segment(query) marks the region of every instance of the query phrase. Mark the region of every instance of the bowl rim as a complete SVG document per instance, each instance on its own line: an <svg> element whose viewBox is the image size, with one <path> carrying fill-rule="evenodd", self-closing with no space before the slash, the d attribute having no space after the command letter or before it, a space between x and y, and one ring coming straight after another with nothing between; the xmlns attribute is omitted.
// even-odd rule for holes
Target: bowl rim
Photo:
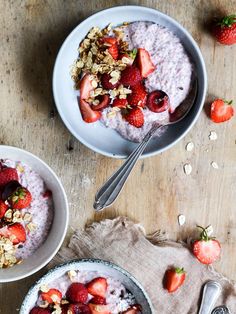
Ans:
<svg viewBox="0 0 236 314"><path fill-rule="evenodd" d="M26 278L37 272L49 263L57 253L62 245L66 235L69 223L69 205L66 193L64 188L59 178L49 165L41 159L32 153L23 149L17 147L5 145L0 145L0 149L3 148L13 151L20 152L25 154L34 159L45 167L46 167L48 171L52 174L54 178L57 182L59 186L63 196L63 198L65 201L65 211L64 230L62 236L60 240L55 248L49 256L45 260L45 261L30 271L22 275L15 276L11 278L7 279L1 279L0 277L0 283L14 282L21 279ZM48 241L46 237L45 242ZM30 259L30 255L29 257L26 259Z"/></svg>
<svg viewBox="0 0 236 314"><path fill-rule="evenodd" d="M19 314L24 314L24 307L28 306L27 305L27 303L30 298L33 291L38 285L42 284L44 280L59 269L63 268L67 269L66 268L73 264L78 265L85 263L98 264L102 264L109 267L113 268L120 272L131 280L142 292L145 298L146 299L151 311L151 313L154 313L154 309L151 300L146 291L138 280L129 272L123 268L112 262L106 260L93 258L83 258L81 259L73 259L55 266L52 268L32 285L25 296L25 297L21 305L20 311Z"/></svg>
<svg viewBox="0 0 236 314"><path fill-rule="evenodd" d="M120 159L127 158L127 155L121 154L114 154L103 150L89 143L81 136L76 132L67 120L64 114L62 109L60 108L58 96L56 92L56 74L60 58L63 52L66 48L66 44L78 29L84 26L86 27L86 23L95 17L99 17L101 14L114 12L118 9L139 9L142 11L144 11L157 14L173 24L183 32L186 37L190 40L199 58L199 63L203 73L203 86L202 97L199 102L199 107L194 117L189 125L182 134L171 143L162 148L149 153L144 153L139 157L142 159L148 157L154 156L163 152L170 148L179 142L190 130L196 122L202 110L206 96L207 88L207 75L206 66L202 54L198 45L190 33L178 22L173 18L166 14L156 9L150 8L145 6L133 5L120 5L101 10L91 15L86 18L73 29L65 39L60 48L56 57L53 70L52 77L52 83L53 95L56 106L60 116L63 122L72 135L83 144L91 150L104 156Z"/></svg>

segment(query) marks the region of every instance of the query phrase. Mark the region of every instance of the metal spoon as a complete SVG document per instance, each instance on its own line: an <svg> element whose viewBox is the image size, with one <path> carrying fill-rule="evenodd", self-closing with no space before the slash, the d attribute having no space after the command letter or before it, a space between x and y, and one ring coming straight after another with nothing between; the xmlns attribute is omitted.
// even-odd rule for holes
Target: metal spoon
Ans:
<svg viewBox="0 0 236 314"><path fill-rule="evenodd" d="M222 290L222 288L220 284L218 282L214 281L209 281L204 285L203 292L201 306L198 314L211 314L211 312Z"/></svg>
<svg viewBox="0 0 236 314"><path fill-rule="evenodd" d="M162 124L158 123L154 123L151 129L146 135L143 140L134 150L129 156L124 163L105 183L98 191L95 197L94 208L97 212L109 206L114 202L121 191L130 173L140 156L143 152L150 140L158 129L164 128L168 125L172 125L181 121L187 115L194 104L197 94L197 80L195 79L192 85L190 93L186 100L181 103L173 113L169 115L168 121L163 121Z"/></svg>

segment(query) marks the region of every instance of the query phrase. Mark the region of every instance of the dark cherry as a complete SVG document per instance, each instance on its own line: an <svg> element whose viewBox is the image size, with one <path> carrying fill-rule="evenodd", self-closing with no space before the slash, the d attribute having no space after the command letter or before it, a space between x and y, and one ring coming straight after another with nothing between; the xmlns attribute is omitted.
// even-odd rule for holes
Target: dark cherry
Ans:
<svg viewBox="0 0 236 314"><path fill-rule="evenodd" d="M152 111L156 113L160 113L165 111L168 110L170 106L169 97L165 92L160 90L158 90L151 92L148 96L146 106Z"/></svg>
<svg viewBox="0 0 236 314"><path fill-rule="evenodd" d="M15 192L17 188L21 187L21 184L17 181L10 181L10 182L6 184L2 190L1 196L2 200L6 201L10 196L14 192Z"/></svg>

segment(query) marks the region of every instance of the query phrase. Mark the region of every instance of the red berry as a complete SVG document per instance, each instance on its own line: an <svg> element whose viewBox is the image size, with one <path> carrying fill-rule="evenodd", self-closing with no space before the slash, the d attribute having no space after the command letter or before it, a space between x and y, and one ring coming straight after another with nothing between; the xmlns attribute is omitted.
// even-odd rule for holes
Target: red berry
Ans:
<svg viewBox="0 0 236 314"><path fill-rule="evenodd" d="M15 244L24 243L26 240L26 235L25 228L19 223L15 223L11 225L8 225L7 229L7 233L9 237L10 237L14 245Z"/></svg>
<svg viewBox="0 0 236 314"><path fill-rule="evenodd" d="M143 84L142 83L138 83L137 85L131 87L132 93L128 95L127 99L130 106L138 106L143 108L145 106L147 99L147 93Z"/></svg>
<svg viewBox="0 0 236 314"><path fill-rule="evenodd" d="M98 296L94 296L90 301L90 303L95 304L106 305L106 299L102 297Z"/></svg>
<svg viewBox="0 0 236 314"><path fill-rule="evenodd" d="M117 83L113 84L110 82L109 81L111 78L110 74L106 73L104 73L101 77L101 83L103 88L107 90L111 90L119 86L120 82L119 84L119 80Z"/></svg>
<svg viewBox="0 0 236 314"><path fill-rule="evenodd" d="M81 99L80 100L79 104L82 117L84 121L88 123L92 123L95 122L101 118L101 113L100 111L96 111L92 110L90 106L85 100Z"/></svg>
<svg viewBox="0 0 236 314"><path fill-rule="evenodd" d="M80 303L75 303L71 304L68 304L60 306L62 307L62 314L69 314L67 313L74 314L92 314L92 313L88 305Z"/></svg>
<svg viewBox="0 0 236 314"><path fill-rule="evenodd" d="M139 48L138 51L137 59L137 63L141 73L142 77L145 78L155 70L155 68L154 64L153 64L150 56L148 51L143 48Z"/></svg>
<svg viewBox="0 0 236 314"><path fill-rule="evenodd" d="M13 168L7 167L1 167L0 172L0 188L2 187L11 181L17 181L19 180L17 170Z"/></svg>
<svg viewBox="0 0 236 314"><path fill-rule="evenodd" d="M47 292L42 292L41 294L42 300L47 301L49 304L52 303L60 304L62 298L62 294L59 290L55 289L51 289Z"/></svg>
<svg viewBox="0 0 236 314"><path fill-rule="evenodd" d="M80 98L86 100L89 98L90 98L90 92L94 90L94 86L93 88L92 83L93 76L88 74L84 75L80 82Z"/></svg>
<svg viewBox="0 0 236 314"><path fill-rule="evenodd" d="M216 99L211 105L211 118L213 122L218 123L224 122L230 119L234 114L234 110L232 106L232 99L231 101L227 101L220 99Z"/></svg>
<svg viewBox="0 0 236 314"><path fill-rule="evenodd" d="M199 227L203 230L202 231L200 235L200 239L195 241L193 244L193 253L195 256L201 263L206 264L211 264L216 261L220 257L221 247L219 241L213 239L208 236L206 228Z"/></svg>
<svg viewBox="0 0 236 314"><path fill-rule="evenodd" d="M90 294L94 296L99 296L104 298L106 297L107 285L107 281L106 279L102 277L99 277L94 279L89 283L87 285L87 289L89 293Z"/></svg>
<svg viewBox="0 0 236 314"><path fill-rule="evenodd" d="M14 193L9 197L9 202L12 208L14 209L18 209L18 210L26 208L30 205L32 200L32 196L30 192L26 188L22 187L18 187Z"/></svg>
<svg viewBox="0 0 236 314"><path fill-rule="evenodd" d="M169 99L168 95L164 92L160 90L156 90L158 91L154 91L149 94L147 100L147 106L150 110L154 112L159 113L163 112L169 109L170 105Z"/></svg>
<svg viewBox="0 0 236 314"><path fill-rule="evenodd" d="M52 191L50 190L46 190L43 194L44 199L45 198L49 198L52 197Z"/></svg>
<svg viewBox="0 0 236 314"><path fill-rule="evenodd" d="M99 104L95 105L92 105L91 108L96 111L98 111L102 110L107 107L109 106L110 101L110 97L107 95L100 95L102 96L98 96L97 99L100 101Z"/></svg>
<svg viewBox="0 0 236 314"><path fill-rule="evenodd" d="M69 287L66 293L67 298L72 302L77 302L84 303L87 301L88 295L88 291L85 286L81 283L72 283Z"/></svg>
<svg viewBox="0 0 236 314"><path fill-rule="evenodd" d="M229 15L231 16L227 16L222 19L216 24L214 25L213 29L213 33L217 41L222 44L227 45L232 45L236 43L236 15Z"/></svg>
<svg viewBox="0 0 236 314"><path fill-rule="evenodd" d="M108 51L109 53L113 58L113 59L117 60L119 55L119 51L117 41L117 39L113 37L104 37L100 39L100 42L105 43L105 46L108 47Z"/></svg>
<svg viewBox="0 0 236 314"><path fill-rule="evenodd" d="M134 66L128 66L121 72L121 76L120 81L123 85L128 86L133 86L140 82L142 79L141 74L138 68Z"/></svg>
<svg viewBox="0 0 236 314"><path fill-rule="evenodd" d="M144 116L142 110L139 108L134 108L130 110L124 117L128 123L129 123L137 128L139 128L143 126L144 122Z"/></svg>
<svg viewBox="0 0 236 314"><path fill-rule="evenodd" d="M166 271L164 281L165 289L167 289L169 293L175 292L179 287L183 285L186 275L184 269L182 268L172 268L174 269L169 269Z"/></svg>
<svg viewBox="0 0 236 314"><path fill-rule="evenodd" d="M49 309L41 308L37 306L36 308L35 306L32 310L31 308L30 314L50 314L51 312Z"/></svg>
<svg viewBox="0 0 236 314"><path fill-rule="evenodd" d="M117 107L122 109L123 107L123 109L127 107L128 103L127 99L125 99L115 98L112 104L112 107Z"/></svg>
<svg viewBox="0 0 236 314"><path fill-rule="evenodd" d="M136 305L132 305L128 310L122 312L122 314L137 314L141 313L142 309L142 307L138 304L134 304Z"/></svg>
<svg viewBox="0 0 236 314"><path fill-rule="evenodd" d="M6 203L2 200L0 200L0 219L3 218L8 208L8 204L7 206Z"/></svg>

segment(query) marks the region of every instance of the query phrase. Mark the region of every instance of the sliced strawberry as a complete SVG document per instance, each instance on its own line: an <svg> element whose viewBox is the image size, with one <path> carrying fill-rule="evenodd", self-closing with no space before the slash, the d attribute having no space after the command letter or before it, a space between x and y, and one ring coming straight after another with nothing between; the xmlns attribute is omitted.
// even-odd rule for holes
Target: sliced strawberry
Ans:
<svg viewBox="0 0 236 314"><path fill-rule="evenodd" d="M69 287L66 293L66 297L67 297L69 301L73 302L77 302L84 303L87 301L88 297L88 291L86 287L81 283L72 283Z"/></svg>
<svg viewBox="0 0 236 314"><path fill-rule="evenodd" d="M93 279L92 281L87 284L87 289L89 293L90 294L94 296L99 296L105 298L106 296L107 286L107 282L106 278L100 277Z"/></svg>
<svg viewBox="0 0 236 314"><path fill-rule="evenodd" d="M0 188L1 188L11 181L17 181L19 180L17 170L15 168L5 167L1 165L0 172Z"/></svg>
<svg viewBox="0 0 236 314"><path fill-rule="evenodd" d="M91 304L92 303L88 304L89 307L92 313L93 314L111 314L111 313L107 305L103 305Z"/></svg>
<svg viewBox="0 0 236 314"><path fill-rule="evenodd" d="M130 106L138 106L143 108L145 106L147 99L147 93L143 84L141 82L131 87L132 93L128 95L127 99Z"/></svg>
<svg viewBox="0 0 236 314"><path fill-rule="evenodd" d="M150 56L148 51L143 48L139 48L138 51L137 59L137 63L141 73L142 77L145 78L155 70L155 68L154 64L153 64Z"/></svg>
<svg viewBox="0 0 236 314"><path fill-rule="evenodd" d="M117 108L125 109L127 107L128 103L127 99L125 99L115 98L112 104L112 107L119 107Z"/></svg>
<svg viewBox="0 0 236 314"><path fill-rule="evenodd" d="M106 299L102 297L98 296L94 296L90 301L89 303L95 304L106 305Z"/></svg>
<svg viewBox="0 0 236 314"><path fill-rule="evenodd" d="M95 122L101 118L101 112L92 110L90 106L85 100L81 99L80 98L79 104L82 117L84 121L88 123L92 123Z"/></svg>
<svg viewBox="0 0 236 314"><path fill-rule="evenodd" d="M160 113L165 111L169 109L170 105L169 99L168 95L164 92L160 90L157 90L152 92L148 95L147 102L147 107L152 111L156 113Z"/></svg>
<svg viewBox="0 0 236 314"><path fill-rule="evenodd" d="M100 102L98 103L100 104L94 105L91 106L92 110L98 111L102 110L107 107L109 106L110 102L110 97L107 95L100 95L102 96L98 96L97 98Z"/></svg>
<svg viewBox="0 0 236 314"><path fill-rule="evenodd" d="M126 86L133 86L140 82L142 79L140 71L137 67L133 66L129 66L125 68L121 73L120 83L121 83Z"/></svg>
<svg viewBox="0 0 236 314"><path fill-rule="evenodd" d="M17 209L20 210L26 208L30 205L32 200L32 196L29 190L23 187L18 187L16 190L8 199L10 204L13 209Z"/></svg>
<svg viewBox="0 0 236 314"><path fill-rule="evenodd" d="M0 199L0 219L3 218L8 208L8 206L4 201Z"/></svg>
<svg viewBox="0 0 236 314"><path fill-rule="evenodd" d="M49 309L45 308L41 308L37 306L33 308L32 308L30 312L30 314L50 314L51 312Z"/></svg>
<svg viewBox="0 0 236 314"><path fill-rule="evenodd" d="M62 298L62 294L59 290L55 289L51 289L47 292L42 292L41 295L42 300L47 301L50 305L51 303L60 304Z"/></svg>
<svg viewBox="0 0 236 314"><path fill-rule="evenodd" d="M119 55L119 50L118 46L117 39L113 37L103 37L100 41L103 43L108 44L108 50L109 54L113 57L113 59L117 60Z"/></svg>
<svg viewBox="0 0 236 314"><path fill-rule="evenodd" d="M166 271L164 281L165 289L167 289L169 293L175 292L180 286L182 286L185 280L186 275L185 272L183 268L172 268L174 269L169 269Z"/></svg>
<svg viewBox="0 0 236 314"><path fill-rule="evenodd" d="M15 223L11 225L8 225L7 230L8 235L11 240L12 240L13 244L15 244L24 243L26 240L26 232L24 227L19 223Z"/></svg>
<svg viewBox="0 0 236 314"><path fill-rule="evenodd" d="M117 83L113 84L110 81L111 77L110 74L106 73L104 73L101 77L101 83L103 88L107 90L112 90L117 87L118 87L120 83L119 84L119 80Z"/></svg>
<svg viewBox="0 0 236 314"><path fill-rule="evenodd" d="M221 247L219 241L209 237L207 233L207 232L206 228L201 228L203 227L197 226L202 229L202 231L200 235L200 239L195 241L193 244L193 253L195 256L201 263L206 264L211 264L216 261L220 257Z"/></svg>
<svg viewBox="0 0 236 314"><path fill-rule="evenodd" d="M232 106L233 101L228 101L220 99L216 99L211 105L211 118L213 122L218 123L224 122L230 119L234 114L234 110Z"/></svg>
<svg viewBox="0 0 236 314"><path fill-rule="evenodd" d="M84 75L80 82L80 98L86 100L90 97L90 92L94 90L94 87L92 85L92 79L93 77L89 74L85 74L87 75Z"/></svg>
<svg viewBox="0 0 236 314"><path fill-rule="evenodd" d="M139 108L134 108L130 110L129 111L128 113L124 115L125 120L130 124L138 128L142 127L144 123L144 116L142 110Z"/></svg>

